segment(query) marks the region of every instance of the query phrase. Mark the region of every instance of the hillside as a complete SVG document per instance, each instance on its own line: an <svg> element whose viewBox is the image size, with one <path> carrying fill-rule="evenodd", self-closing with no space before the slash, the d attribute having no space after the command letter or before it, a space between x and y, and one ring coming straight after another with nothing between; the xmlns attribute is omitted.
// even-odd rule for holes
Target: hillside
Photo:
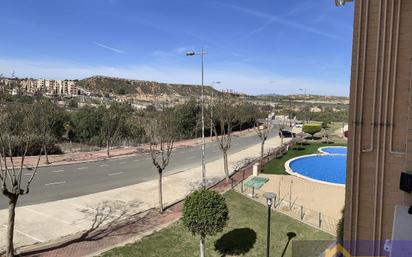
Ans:
<svg viewBox="0 0 412 257"><path fill-rule="evenodd" d="M155 95L159 96L163 95L188 97L201 95L201 86L195 85L161 83L152 81L134 80L100 76L95 76L78 81L78 85L96 95L108 94L121 95ZM218 91L209 86L205 86L204 91L205 95L211 95L213 90L213 94L218 94Z"/></svg>

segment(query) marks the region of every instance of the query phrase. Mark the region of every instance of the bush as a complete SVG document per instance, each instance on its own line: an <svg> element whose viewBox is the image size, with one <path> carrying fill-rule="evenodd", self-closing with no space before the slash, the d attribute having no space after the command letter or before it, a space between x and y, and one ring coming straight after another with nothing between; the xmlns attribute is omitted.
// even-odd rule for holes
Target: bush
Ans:
<svg viewBox="0 0 412 257"><path fill-rule="evenodd" d="M42 147L45 139L43 137L32 135L30 139L14 136L11 137L10 140L11 151L13 156L22 156L25 151L25 145L23 140L27 140L25 142L28 142L28 146L26 156L35 156L40 154L41 151L44 156L44 151L42 151ZM50 138L46 144L47 154L64 154L60 147L56 145L56 141Z"/></svg>
<svg viewBox="0 0 412 257"><path fill-rule="evenodd" d="M182 221L187 229L194 234L203 235L214 235L217 233L222 231L229 217L229 212L225 200L225 198L216 192L211 190L200 190L194 192L186 198L184 205Z"/></svg>
<svg viewBox="0 0 412 257"><path fill-rule="evenodd" d="M184 204L182 221L184 226L194 235L200 235L200 255L204 257L205 245L205 240L206 236L212 236L219 232L222 232L229 218L229 212L224 197L214 191L204 189L193 193L187 197Z"/></svg>
<svg viewBox="0 0 412 257"><path fill-rule="evenodd" d="M319 124L311 124L307 123L309 124L304 124L303 128L303 132L310 134L312 136L312 140L314 135L315 134L321 131L321 125Z"/></svg>

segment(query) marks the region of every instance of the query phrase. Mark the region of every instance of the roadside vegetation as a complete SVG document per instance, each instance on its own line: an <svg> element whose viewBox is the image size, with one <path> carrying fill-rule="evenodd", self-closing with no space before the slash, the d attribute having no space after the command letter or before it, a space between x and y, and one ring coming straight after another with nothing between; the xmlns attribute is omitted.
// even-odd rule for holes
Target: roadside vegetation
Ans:
<svg viewBox="0 0 412 257"><path fill-rule="evenodd" d="M114 102L107 105L103 103L93 106L76 107L75 103L71 109L58 106L58 101L42 97L30 97L18 96L11 99L0 96L0 109L4 109L10 106L18 106L29 105L38 106L38 112L44 114L47 119L47 123L52 125L49 138L44 153L51 154L60 154L64 152L58 146L70 143L70 147L79 144L88 146L92 149L107 148L107 154L110 158L110 149L119 146L135 146L142 143L148 143L149 139L145 127L147 119L157 119L165 111L169 113L178 132L175 139L179 140L196 138L201 136L200 109L200 103L194 99L176 106L157 109L153 106L140 110L134 109L130 103L120 103ZM261 115L265 107L244 102L236 104L236 112L233 112L230 123L231 125L230 132L238 131L242 129L253 128L255 122ZM214 135L220 135L226 131L228 123L225 121L222 126L222 117L219 113L216 104L215 114L211 113L210 107L205 108L205 117L206 131L214 130ZM35 155L40 149L28 149L28 155Z"/></svg>
<svg viewBox="0 0 412 257"><path fill-rule="evenodd" d="M230 215L229 221L223 231L213 236L208 237L205 243L206 247L206 255L211 257L232 256L258 257L265 256L266 251L267 207L245 197L240 194L230 190L228 193L224 194ZM194 235L186 229L182 221L179 221L169 227L144 238L141 241L111 250L101 255L101 257L187 257L199 256L199 236ZM271 224L272 228L271 233L271 256L281 256L288 239L287 233L292 232L297 234L293 241L304 240L334 240L333 236L304 224L277 212L273 212ZM285 257L291 257L291 243L286 252Z"/></svg>

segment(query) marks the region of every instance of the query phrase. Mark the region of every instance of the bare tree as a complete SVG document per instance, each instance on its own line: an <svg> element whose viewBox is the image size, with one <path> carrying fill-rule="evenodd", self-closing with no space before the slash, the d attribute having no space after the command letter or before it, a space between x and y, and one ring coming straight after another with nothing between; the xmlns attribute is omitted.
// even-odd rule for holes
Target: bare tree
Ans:
<svg viewBox="0 0 412 257"><path fill-rule="evenodd" d="M37 172L44 144L38 149L39 153L34 167L30 168L31 174L27 181L23 181L22 176L25 159L28 151L40 142L44 142L42 139L41 131L36 130L33 120L33 108L20 106L9 106L1 110L0 119L0 177L2 193L8 200L8 216L7 240L6 257L14 257L14 246L13 242L14 236L15 210L18 200L21 195L25 195L29 193L30 185Z"/></svg>
<svg viewBox="0 0 412 257"><path fill-rule="evenodd" d="M122 135L121 131L126 121L126 116L131 113L131 109L130 105L126 104L113 103L110 107L104 110L102 132L106 140L107 158L110 158L110 149L113 145L113 141L117 138L118 140Z"/></svg>
<svg viewBox="0 0 412 257"><path fill-rule="evenodd" d="M284 136L283 132L287 127L291 128L292 127L288 125L288 121L287 121L286 117L282 116L284 117L281 117L278 121L277 125L278 125L279 132L279 136L281 140L281 145L283 145L284 141ZM290 131L291 133L293 132L291 131Z"/></svg>
<svg viewBox="0 0 412 257"><path fill-rule="evenodd" d="M103 125L102 127L104 136L105 136L106 141L107 157L110 158L110 148L112 147L114 138L117 136L123 123L124 119L122 111L122 106L116 103L112 104L107 110L105 110L103 118Z"/></svg>
<svg viewBox="0 0 412 257"><path fill-rule="evenodd" d="M163 110L158 117L147 120L145 130L148 141L150 148L150 152L153 164L157 171L158 175L159 204L160 213L161 211L162 213L164 209L163 205L162 188L162 177L163 173L167 166L168 166L173 149L173 146L177 136L175 125L172 119L173 115L167 110Z"/></svg>
<svg viewBox="0 0 412 257"><path fill-rule="evenodd" d="M270 114L268 117L263 120L257 120L255 126L255 130L257 134L261 141L261 161L263 161L264 153L264 147L265 143L269 136L271 130L273 126L272 123L272 118Z"/></svg>
<svg viewBox="0 0 412 257"><path fill-rule="evenodd" d="M48 146L54 143L55 139L53 135L52 131L56 124L59 115L56 111L55 107L52 103L47 100L40 100L34 104L33 109L35 110L34 115L35 119L34 121L39 133L43 136L43 142L42 151L45 156L45 160L46 164L49 164L48 151Z"/></svg>
<svg viewBox="0 0 412 257"><path fill-rule="evenodd" d="M228 158L227 151L231 148L232 136L232 132L236 118L235 111L235 106L230 94L224 93L218 97L214 107L216 108L214 110L216 122L214 125L214 129L217 140L219 144L219 147L222 152L223 156L225 177L227 183L229 181L229 177Z"/></svg>

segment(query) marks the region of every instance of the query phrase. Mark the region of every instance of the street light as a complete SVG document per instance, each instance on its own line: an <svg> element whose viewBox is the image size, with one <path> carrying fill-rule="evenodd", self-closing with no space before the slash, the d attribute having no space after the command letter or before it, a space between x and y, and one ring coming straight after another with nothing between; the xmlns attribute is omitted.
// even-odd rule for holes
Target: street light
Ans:
<svg viewBox="0 0 412 257"><path fill-rule="evenodd" d="M211 112L210 123L210 138L212 138L213 134L213 95L214 91L213 90L213 86L217 84L221 84L223 82L217 81L213 81L212 84L212 88L211 103L210 108Z"/></svg>
<svg viewBox="0 0 412 257"><path fill-rule="evenodd" d="M294 232L288 232L287 234L288 240L282 253L281 257L284 257L285 254L291 240L295 237L296 237L296 233Z"/></svg>
<svg viewBox="0 0 412 257"><path fill-rule="evenodd" d="M335 0L335 5L338 7L343 6L348 2L353 2L353 0Z"/></svg>
<svg viewBox="0 0 412 257"><path fill-rule="evenodd" d="M267 192L263 194L266 199L268 207L268 215L267 234L267 248L266 257L269 257L270 255L270 232L271 214L271 208L272 204L276 201L276 194L272 192Z"/></svg>
<svg viewBox="0 0 412 257"><path fill-rule="evenodd" d="M206 188L206 176L205 155L205 134L204 113L204 55L206 54L202 48L200 52L196 52L192 51L186 53L186 56L191 56L200 55L201 59L201 115L202 135L202 154L201 158L202 166L202 183L204 188Z"/></svg>

